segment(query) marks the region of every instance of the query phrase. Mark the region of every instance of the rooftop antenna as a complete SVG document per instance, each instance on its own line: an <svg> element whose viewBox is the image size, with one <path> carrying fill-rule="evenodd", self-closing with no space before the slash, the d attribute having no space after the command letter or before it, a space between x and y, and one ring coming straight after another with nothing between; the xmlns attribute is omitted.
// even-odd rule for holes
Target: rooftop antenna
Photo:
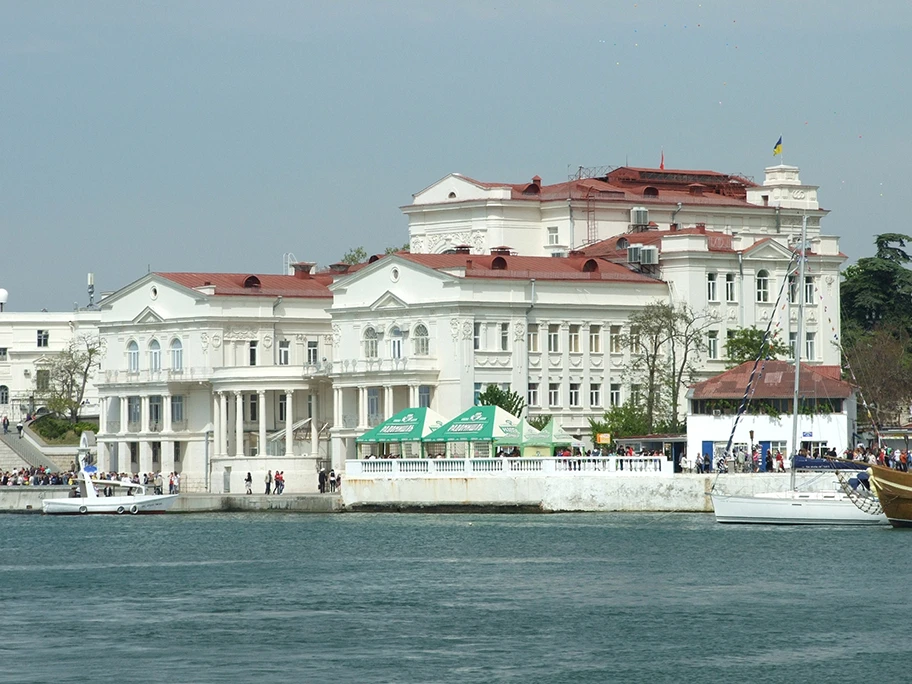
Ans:
<svg viewBox="0 0 912 684"><path fill-rule="evenodd" d="M89 298L89 301L87 309L91 310L95 310L97 308L94 301L95 288L94 283L94 273L89 271L87 278L87 290Z"/></svg>
<svg viewBox="0 0 912 684"><path fill-rule="evenodd" d="M283 275L293 275L294 273L293 264L298 261L294 254L290 252L285 252L287 253L283 253Z"/></svg>

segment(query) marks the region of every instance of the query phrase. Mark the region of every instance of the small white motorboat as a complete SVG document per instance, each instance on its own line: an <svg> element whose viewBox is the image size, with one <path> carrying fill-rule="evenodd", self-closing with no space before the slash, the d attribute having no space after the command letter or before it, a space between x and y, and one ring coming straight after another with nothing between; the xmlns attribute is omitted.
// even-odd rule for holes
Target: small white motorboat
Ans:
<svg viewBox="0 0 912 684"><path fill-rule="evenodd" d="M42 503L43 512L47 514L138 514L163 513L170 509L177 498L177 494L162 495L154 494L146 494L146 487L126 480L93 480L90 473L95 471L94 467L90 466L79 472L77 483L79 497L44 499ZM104 488L114 487L114 496L104 496L99 493L99 488Z"/></svg>

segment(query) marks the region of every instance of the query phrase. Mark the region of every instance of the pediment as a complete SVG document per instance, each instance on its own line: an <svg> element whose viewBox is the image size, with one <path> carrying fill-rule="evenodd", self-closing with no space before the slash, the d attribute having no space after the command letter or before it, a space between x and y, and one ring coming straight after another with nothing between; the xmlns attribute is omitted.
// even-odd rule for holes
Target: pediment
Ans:
<svg viewBox="0 0 912 684"><path fill-rule="evenodd" d="M408 304L400 298L391 292L387 291L373 303L369 306L371 310L389 310L406 309L408 308Z"/></svg>
<svg viewBox="0 0 912 684"><path fill-rule="evenodd" d="M792 253L787 249L777 242L773 240L767 240L758 245L753 246L744 252L744 256L749 259L768 260L772 260L791 259Z"/></svg>
<svg viewBox="0 0 912 684"><path fill-rule="evenodd" d="M131 321L135 324L156 324L164 322L164 319L150 307L147 307Z"/></svg>

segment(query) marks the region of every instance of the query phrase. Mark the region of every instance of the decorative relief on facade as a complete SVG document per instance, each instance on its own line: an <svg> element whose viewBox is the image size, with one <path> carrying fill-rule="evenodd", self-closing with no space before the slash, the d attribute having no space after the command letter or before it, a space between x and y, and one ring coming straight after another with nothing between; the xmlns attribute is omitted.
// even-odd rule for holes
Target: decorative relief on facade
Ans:
<svg viewBox="0 0 912 684"><path fill-rule="evenodd" d="M419 237L413 237L410 243L410 253L423 253L424 247L424 242L423 238Z"/></svg>
<svg viewBox="0 0 912 684"><path fill-rule="evenodd" d="M480 232L476 232L472 237L472 244L474 248L474 253L479 254L484 254L485 236Z"/></svg>
<svg viewBox="0 0 912 684"><path fill-rule="evenodd" d="M516 322L513 329L514 333L514 341L523 341L525 334L525 327L524 323L520 322Z"/></svg>
<svg viewBox="0 0 912 684"><path fill-rule="evenodd" d="M528 360L529 366L537 368L541 366L541 360L540 356L530 356Z"/></svg>
<svg viewBox="0 0 912 684"><path fill-rule="evenodd" d="M257 340L257 332L252 329L246 328L227 328L223 334L223 339L226 341L238 341Z"/></svg>
<svg viewBox="0 0 912 684"><path fill-rule="evenodd" d="M462 324L462 339L467 340L472 339L473 335L473 326L471 321L465 320Z"/></svg>
<svg viewBox="0 0 912 684"><path fill-rule="evenodd" d="M459 326L460 326L458 318L452 318L450 321L451 336L454 341L458 339L459 333Z"/></svg>
<svg viewBox="0 0 912 684"><path fill-rule="evenodd" d="M326 334L323 336L323 340L324 344L328 346L333 344L334 343L335 335L333 334Z"/></svg>
<svg viewBox="0 0 912 684"><path fill-rule="evenodd" d="M201 345L203 350L207 350L209 343L209 335L204 332L200 334L200 339Z"/></svg>
<svg viewBox="0 0 912 684"><path fill-rule="evenodd" d="M574 367L578 367L582 366L582 355L575 355L570 357L570 365Z"/></svg>
<svg viewBox="0 0 912 684"><path fill-rule="evenodd" d="M817 314L815 310L814 309L810 309L807 314L807 318L808 322L816 322L817 320Z"/></svg>
<svg viewBox="0 0 912 684"><path fill-rule="evenodd" d="M590 359L590 366L594 368L601 368L603 365L603 357L599 356L591 356Z"/></svg>
<svg viewBox="0 0 912 684"><path fill-rule="evenodd" d="M272 346L273 342L272 336L268 334L264 336L263 341L264 347L269 350Z"/></svg>
<svg viewBox="0 0 912 684"><path fill-rule="evenodd" d="M340 345L342 334L341 327L337 324L333 324L332 329L333 332L332 335L333 342L332 343L335 348L338 348Z"/></svg>
<svg viewBox="0 0 912 684"><path fill-rule="evenodd" d="M760 313L759 318L762 321L768 321L770 317L770 313L769 310L764 308Z"/></svg>
<svg viewBox="0 0 912 684"><path fill-rule="evenodd" d="M214 334L211 338L211 342L213 347L218 349L221 345L221 339L220 335L216 334Z"/></svg>
<svg viewBox="0 0 912 684"><path fill-rule="evenodd" d="M558 355L559 356L549 356L549 363L550 367L555 368L560 368L562 364L562 357Z"/></svg>
<svg viewBox="0 0 912 684"><path fill-rule="evenodd" d="M797 310L793 308L790 312L789 317L790 321L797 321Z"/></svg>

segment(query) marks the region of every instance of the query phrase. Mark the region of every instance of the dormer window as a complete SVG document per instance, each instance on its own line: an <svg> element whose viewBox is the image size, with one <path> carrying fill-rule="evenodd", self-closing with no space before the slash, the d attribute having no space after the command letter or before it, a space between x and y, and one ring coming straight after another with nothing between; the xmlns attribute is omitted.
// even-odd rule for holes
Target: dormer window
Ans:
<svg viewBox="0 0 912 684"><path fill-rule="evenodd" d="M651 186L645 187L643 193L644 197L658 197L659 193L658 188Z"/></svg>
<svg viewBox="0 0 912 684"><path fill-rule="evenodd" d="M451 191L448 195L448 199L456 199L456 193Z"/></svg>
<svg viewBox="0 0 912 684"><path fill-rule="evenodd" d="M259 278L254 275L250 275L245 279L244 284L244 288L261 288L261 282Z"/></svg>

